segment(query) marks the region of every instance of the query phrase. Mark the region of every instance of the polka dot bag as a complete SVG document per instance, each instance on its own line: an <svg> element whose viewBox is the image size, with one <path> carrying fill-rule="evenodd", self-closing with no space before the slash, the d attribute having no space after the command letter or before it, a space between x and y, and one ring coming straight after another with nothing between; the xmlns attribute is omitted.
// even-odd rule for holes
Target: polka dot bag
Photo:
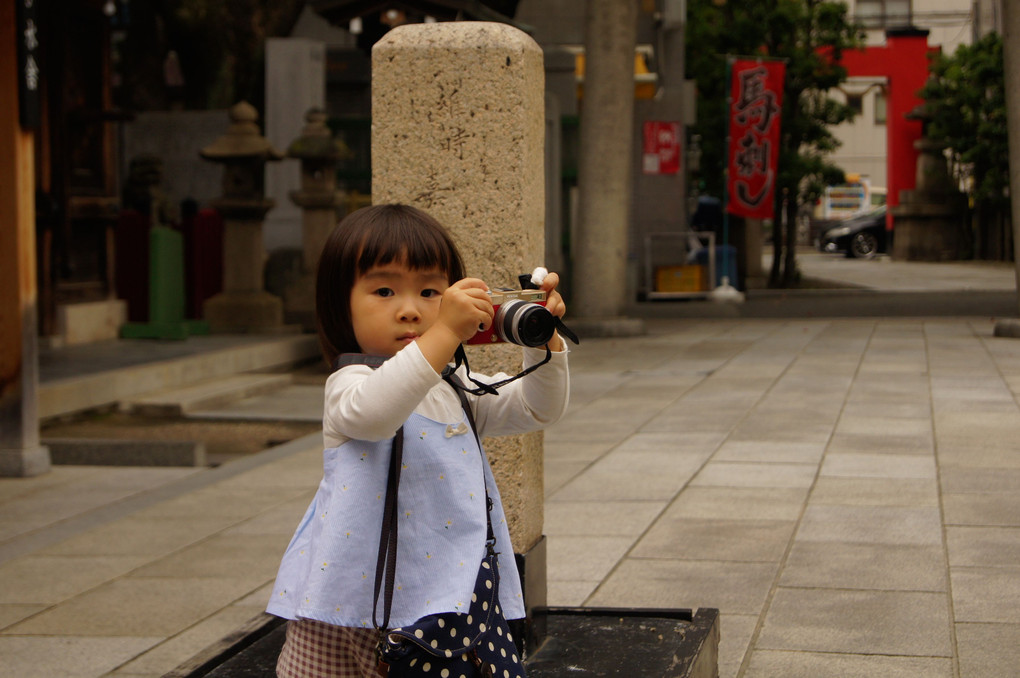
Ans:
<svg viewBox="0 0 1020 678"><path fill-rule="evenodd" d="M395 628L386 632L380 643L380 654L383 661L388 664L390 678L420 677L461 678L524 678L525 673L506 621L499 607L498 594L498 567L495 555L491 554L482 560L468 613L446 613L430 615L417 620L413 626Z"/></svg>

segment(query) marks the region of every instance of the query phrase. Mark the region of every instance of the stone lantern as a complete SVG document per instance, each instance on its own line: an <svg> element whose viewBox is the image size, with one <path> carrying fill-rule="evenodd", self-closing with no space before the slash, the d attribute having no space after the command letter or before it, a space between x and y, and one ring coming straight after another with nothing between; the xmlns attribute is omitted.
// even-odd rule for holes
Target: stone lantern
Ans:
<svg viewBox="0 0 1020 678"><path fill-rule="evenodd" d="M305 330L315 331L315 286L314 273L325 242L336 222L342 195L336 188L336 164L338 160L349 156L350 152L343 142L334 138L326 124L327 116L321 109L311 108L305 115L306 122L301 135L292 142L286 156L299 159L301 167L301 189L290 193L290 200L302 209L302 234L303 252L301 277L285 289L284 296L284 309L288 322L299 322Z"/></svg>
<svg viewBox="0 0 1020 678"><path fill-rule="evenodd" d="M922 136L913 143L919 154L916 162L914 190L900 190L899 204L891 208L895 230L892 254L894 259L920 261L941 261L961 259L969 254L970 247L963 221L967 198L960 192L950 176L943 151L946 146L927 137L927 128L932 116L926 104L920 104L904 117L922 122Z"/></svg>
<svg viewBox="0 0 1020 678"><path fill-rule="evenodd" d="M265 291L263 277L265 254L263 242L263 219L275 203L264 196L264 166L267 161L278 161L283 157L261 134L257 123L258 113L248 102L240 102L229 109L230 123L227 133L199 152L203 159L223 164L223 196L210 202L224 219L224 268L223 291L204 302L203 312L212 332L225 333L258 332L282 327L282 303L279 298Z"/></svg>

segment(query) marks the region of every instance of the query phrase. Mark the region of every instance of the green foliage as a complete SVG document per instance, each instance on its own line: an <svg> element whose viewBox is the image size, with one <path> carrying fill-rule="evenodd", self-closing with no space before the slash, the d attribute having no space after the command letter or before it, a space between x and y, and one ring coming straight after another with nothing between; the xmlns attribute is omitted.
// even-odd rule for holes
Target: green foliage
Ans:
<svg viewBox="0 0 1020 678"><path fill-rule="evenodd" d="M702 178L708 192L721 197L726 155L727 107L726 55L742 56L757 55L785 60L786 64L776 205L774 242L780 247L791 238L781 236L783 195L789 196L788 215L796 214L797 205L815 200L827 184L842 181L842 171L825 159L840 144L829 128L854 117L853 109L828 97L825 93L845 80L847 72L837 63L844 50L863 46L864 32L850 21L845 3L826 0L690 0L687 33L687 77L696 79L698 90L698 122L694 131L702 136ZM797 276L791 250L782 280L790 284ZM789 218L790 229L795 228L795 219Z"/></svg>
<svg viewBox="0 0 1020 678"><path fill-rule="evenodd" d="M920 93L932 118L927 129L927 136L948 146L953 173L962 180L974 202L1002 210L1008 201L1008 148L1002 37L992 32L972 45L962 45L950 56L940 54L932 61L930 78Z"/></svg>

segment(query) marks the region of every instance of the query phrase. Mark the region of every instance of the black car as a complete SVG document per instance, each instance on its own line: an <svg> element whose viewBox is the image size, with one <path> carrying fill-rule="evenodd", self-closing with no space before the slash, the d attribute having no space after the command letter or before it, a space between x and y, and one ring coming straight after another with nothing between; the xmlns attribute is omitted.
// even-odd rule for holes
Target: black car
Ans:
<svg viewBox="0 0 1020 678"><path fill-rule="evenodd" d="M818 245L819 250L826 252L845 252L847 257L864 258L874 257L878 253L888 252L887 246L889 241L886 229L886 208L883 206L866 213L849 218L832 225L822 233Z"/></svg>

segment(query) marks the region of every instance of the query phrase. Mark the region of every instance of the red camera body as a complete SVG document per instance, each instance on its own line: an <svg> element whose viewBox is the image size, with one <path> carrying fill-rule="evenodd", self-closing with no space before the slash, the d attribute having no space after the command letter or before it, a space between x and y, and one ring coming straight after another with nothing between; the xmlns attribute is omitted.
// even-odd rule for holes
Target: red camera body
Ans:
<svg viewBox="0 0 1020 678"><path fill-rule="evenodd" d="M470 344L484 344L501 343L506 340L500 335L499 327L502 323L503 315L500 311L502 306L507 302L521 301L527 304L534 304L545 307L547 295L545 291L530 289L521 290L501 289L489 291L494 309L493 321L487 329L479 332L465 343Z"/></svg>

